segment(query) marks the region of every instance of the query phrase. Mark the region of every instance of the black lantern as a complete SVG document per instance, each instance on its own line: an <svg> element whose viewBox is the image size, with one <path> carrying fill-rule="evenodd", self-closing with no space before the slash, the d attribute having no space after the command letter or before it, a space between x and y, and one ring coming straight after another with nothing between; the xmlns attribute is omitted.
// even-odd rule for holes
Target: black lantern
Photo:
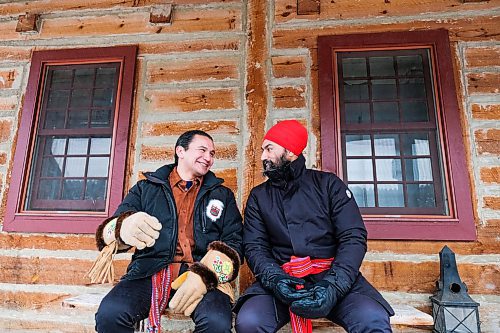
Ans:
<svg viewBox="0 0 500 333"><path fill-rule="evenodd" d="M471 299L467 292L467 287L461 280L458 273L454 252L445 245L439 254L440 260L440 279L436 283L437 289L436 294L430 297L432 304L432 310L434 322L434 327L433 332L444 333L449 333L453 332L460 333L480 333L480 325L478 307L480 304Z"/></svg>

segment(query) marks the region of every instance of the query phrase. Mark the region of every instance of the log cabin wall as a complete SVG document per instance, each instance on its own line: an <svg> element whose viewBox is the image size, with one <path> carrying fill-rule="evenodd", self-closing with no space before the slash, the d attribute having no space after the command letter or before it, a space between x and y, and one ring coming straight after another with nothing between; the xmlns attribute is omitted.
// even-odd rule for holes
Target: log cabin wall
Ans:
<svg viewBox="0 0 500 333"><path fill-rule="evenodd" d="M321 169L321 160L317 36L398 31L423 31L442 28L449 31L460 116L472 191L477 241L467 242L372 240L362 271L375 286L391 297L406 297L409 303L422 304L433 291L439 272L438 252L447 243L457 255L461 277L483 305L496 304L499 298L500 168L500 0L465 3L460 0L419 1L369 0L306 1L172 0L170 23L158 23L151 14L168 11L164 0L37 0L0 2L0 196L5 210L16 140L20 130L19 124L33 51L106 46L138 45L130 138L125 182L127 189L138 180L142 171L152 170L173 159L173 146L178 135L189 129L202 129L213 135L217 149L217 159L213 169L233 190L242 209L250 189L261 182L260 142L267 128L281 119L298 118L311 133L305 156L310 167ZM57 241L51 235L2 233L0 239L1 248L37 247L50 250L67 247L65 241L85 251L93 248L92 235L61 235ZM490 325L498 325L498 318L483 312L482 319ZM253 279L245 268L239 285L243 288ZM13 280L14 276L4 272L3 281ZM21 23L20 14L28 17Z"/></svg>

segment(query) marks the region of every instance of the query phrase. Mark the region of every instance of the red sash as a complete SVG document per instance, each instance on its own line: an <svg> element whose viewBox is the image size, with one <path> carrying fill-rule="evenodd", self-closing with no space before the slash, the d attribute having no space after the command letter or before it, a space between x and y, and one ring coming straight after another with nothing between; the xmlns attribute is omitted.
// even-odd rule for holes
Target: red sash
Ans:
<svg viewBox="0 0 500 333"><path fill-rule="evenodd" d="M311 260L309 256L301 258L292 256L290 262L285 263L282 267L286 273L294 277L301 278L313 274L317 274L329 269L334 258L322 259L315 259ZM310 319L303 318L296 315L290 311L291 324L293 333L312 333L312 323Z"/></svg>
<svg viewBox="0 0 500 333"><path fill-rule="evenodd" d="M149 314L147 332L152 333L160 333L161 329L161 314L163 313L167 306L171 289L171 274L170 265L156 273L152 277L152 287L151 306Z"/></svg>

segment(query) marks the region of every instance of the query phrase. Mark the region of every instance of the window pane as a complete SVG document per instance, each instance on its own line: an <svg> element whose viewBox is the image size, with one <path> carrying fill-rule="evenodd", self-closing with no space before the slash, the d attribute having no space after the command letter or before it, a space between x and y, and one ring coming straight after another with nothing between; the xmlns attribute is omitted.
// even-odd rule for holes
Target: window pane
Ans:
<svg viewBox="0 0 500 333"><path fill-rule="evenodd" d="M68 70L54 69L52 72L51 85L51 89L68 89L71 87L72 79L72 70Z"/></svg>
<svg viewBox="0 0 500 333"><path fill-rule="evenodd" d="M399 122L399 115L398 104L395 102L374 102L373 105L374 118L374 122Z"/></svg>
<svg viewBox="0 0 500 333"><path fill-rule="evenodd" d="M108 154L110 153L111 143L111 138L91 138L91 141L90 154Z"/></svg>
<svg viewBox="0 0 500 333"><path fill-rule="evenodd" d="M52 90L49 92L49 96L47 104L47 108L66 108L68 104L69 94L69 90Z"/></svg>
<svg viewBox="0 0 500 333"><path fill-rule="evenodd" d="M94 82L94 68L79 68L81 69L76 69L75 72L74 87L80 88L83 87L92 87Z"/></svg>
<svg viewBox="0 0 500 333"><path fill-rule="evenodd" d="M369 58L370 70L370 76L394 76L395 73L394 68L393 61L393 57L371 57Z"/></svg>
<svg viewBox="0 0 500 333"><path fill-rule="evenodd" d="M430 155L429 141L427 133L411 133L407 134L402 135L404 154L408 156Z"/></svg>
<svg viewBox="0 0 500 333"><path fill-rule="evenodd" d="M401 181L402 177L401 160L399 159L376 159L376 175L377 181Z"/></svg>
<svg viewBox="0 0 500 333"><path fill-rule="evenodd" d="M64 180L63 184L63 188L62 197L65 200L82 200L83 194L83 184L84 186L83 180L78 180L71 179L67 180Z"/></svg>
<svg viewBox="0 0 500 333"><path fill-rule="evenodd" d="M390 79L385 79L381 80L371 80L372 86L372 99L376 100L383 99L393 99L397 98L396 80Z"/></svg>
<svg viewBox="0 0 500 333"><path fill-rule="evenodd" d="M85 168L86 158L84 157L70 157L66 159L66 165L64 175L66 177L84 177L85 175Z"/></svg>
<svg viewBox="0 0 500 333"><path fill-rule="evenodd" d="M80 89L81 90L73 90L71 100L71 104L69 105L73 108L89 107L91 103L92 90L88 89L84 90Z"/></svg>
<svg viewBox="0 0 500 333"><path fill-rule="evenodd" d="M44 128L47 129L61 129L65 127L65 111L47 111L46 116Z"/></svg>
<svg viewBox="0 0 500 333"><path fill-rule="evenodd" d="M107 181L104 179L88 179L87 181L85 197L86 200L102 200L106 199L106 189Z"/></svg>
<svg viewBox="0 0 500 333"><path fill-rule="evenodd" d="M62 155L65 153L66 139L64 138L47 138L45 144L44 154L47 155Z"/></svg>
<svg viewBox="0 0 500 333"><path fill-rule="evenodd" d="M374 184L349 184L349 188L353 194L357 203L359 207L375 207Z"/></svg>
<svg viewBox="0 0 500 333"><path fill-rule="evenodd" d="M346 145L346 156L370 156L372 155L370 135L345 135Z"/></svg>
<svg viewBox="0 0 500 333"><path fill-rule="evenodd" d="M111 89L96 89L94 92L94 96L93 105L99 107L108 107L112 105L113 103L113 90Z"/></svg>
<svg viewBox="0 0 500 333"><path fill-rule="evenodd" d="M432 169L431 162L430 158L418 158L416 159L406 159L405 161L406 179L409 181L433 181L432 173Z"/></svg>
<svg viewBox="0 0 500 333"><path fill-rule="evenodd" d="M373 181L373 168L371 159L347 159L347 171L348 181Z"/></svg>
<svg viewBox="0 0 500 333"><path fill-rule="evenodd" d="M342 61L343 75L345 78L360 77L367 77L366 60L365 58L343 58Z"/></svg>
<svg viewBox="0 0 500 333"><path fill-rule="evenodd" d="M104 67L102 68L98 68L97 71L97 75L95 83L96 88L97 87L113 87L115 83L116 68L110 67Z"/></svg>
<svg viewBox="0 0 500 333"><path fill-rule="evenodd" d="M89 112L86 110L73 110L69 112L69 115L68 124L67 128L84 128L88 127L88 116Z"/></svg>
<svg viewBox="0 0 500 333"><path fill-rule="evenodd" d="M344 82L344 98L347 100L352 100L356 101L359 100L366 100L369 98L368 87L368 80L350 80Z"/></svg>
<svg viewBox="0 0 500 333"><path fill-rule="evenodd" d="M411 55L409 56L397 56L396 59L397 59L398 73L401 76L413 76L417 75L419 76L423 75L423 70L422 59L420 55Z"/></svg>
<svg viewBox="0 0 500 333"><path fill-rule="evenodd" d="M87 153L88 141L90 140L87 138L69 138L68 143L68 150L67 154L70 155L86 155Z"/></svg>
<svg viewBox="0 0 500 333"><path fill-rule="evenodd" d="M92 113L91 123L91 127L95 128L100 127L110 127L111 123L111 110L93 110Z"/></svg>
<svg viewBox="0 0 500 333"><path fill-rule="evenodd" d="M427 105L424 101L417 101L409 102L401 101L402 116L404 122L425 122L429 121Z"/></svg>
<svg viewBox="0 0 500 333"><path fill-rule="evenodd" d="M90 157L89 159L89 163L87 175L89 177L106 177L108 176L108 172L109 158L107 157Z"/></svg>
<svg viewBox="0 0 500 333"><path fill-rule="evenodd" d="M345 111L346 123L370 123L370 109L368 103L345 103Z"/></svg>
<svg viewBox="0 0 500 333"><path fill-rule="evenodd" d="M403 188L401 184L378 184L377 187L378 191L378 195L379 207L404 207L404 203Z"/></svg>
<svg viewBox="0 0 500 333"><path fill-rule="evenodd" d="M54 200L59 199L60 185L60 180L58 179L42 179L39 184L38 193L37 199L48 200Z"/></svg>
<svg viewBox="0 0 500 333"><path fill-rule="evenodd" d="M408 207L436 207L435 199L434 188L433 184L407 184L408 200Z"/></svg>
<svg viewBox="0 0 500 333"><path fill-rule="evenodd" d="M48 158L44 158L42 164L42 169L41 173L42 177L58 177L62 176L62 172L64 159L63 157L50 157Z"/></svg>
<svg viewBox="0 0 500 333"><path fill-rule="evenodd" d="M374 135L374 139L375 153L376 156L399 156L400 154L399 139L399 135L395 134L386 134L382 135Z"/></svg>
<svg viewBox="0 0 500 333"><path fill-rule="evenodd" d="M422 78L412 78L410 79L400 79L400 98L426 98L424 79Z"/></svg>

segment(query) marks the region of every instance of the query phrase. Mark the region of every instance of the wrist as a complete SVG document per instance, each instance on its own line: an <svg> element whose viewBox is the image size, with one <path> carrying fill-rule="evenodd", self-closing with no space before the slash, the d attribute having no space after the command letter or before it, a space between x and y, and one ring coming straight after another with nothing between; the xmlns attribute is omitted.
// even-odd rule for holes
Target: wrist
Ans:
<svg viewBox="0 0 500 333"><path fill-rule="evenodd" d="M124 220L128 217L136 213L137 212L131 211L127 211L122 213L116 218L116 223L114 236L119 246L122 245L131 246L128 244L126 244L120 236L121 228Z"/></svg>

